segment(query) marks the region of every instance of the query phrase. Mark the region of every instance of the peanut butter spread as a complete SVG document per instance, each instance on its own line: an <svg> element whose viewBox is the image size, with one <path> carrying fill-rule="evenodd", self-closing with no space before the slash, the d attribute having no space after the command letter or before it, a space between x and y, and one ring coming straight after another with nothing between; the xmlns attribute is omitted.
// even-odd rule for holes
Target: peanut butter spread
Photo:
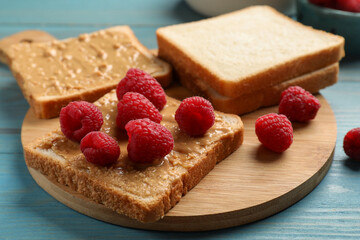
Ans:
<svg viewBox="0 0 360 240"><path fill-rule="evenodd" d="M133 39L122 27L99 31L91 34L82 34L77 38L73 38L60 41L54 41L43 43L22 43L12 45L8 53L10 59L12 71L23 79L23 89L26 89L27 93L33 97L38 99L44 97L66 95L77 93L83 90L89 90L103 86L116 85L124 76L128 69L132 67L139 68L153 75L157 73L161 73L163 70L156 57L143 51L134 43Z"/></svg>
<svg viewBox="0 0 360 240"><path fill-rule="evenodd" d="M141 165L132 163L128 158L127 151L127 145L128 141L126 132L121 130L116 127L117 101L116 93L113 91L106 95L95 103L100 109L103 115L104 121L101 131L105 132L116 139L120 145L121 153L118 161L109 167L102 167L87 162L83 154L81 153L79 144L68 140L59 129L52 137L52 142L48 142L39 147L41 150L50 151L59 156L59 161L63 161L70 167L78 170L85 174L90 174L95 177L100 181L110 183L117 188L121 189L136 196L140 196L144 198L152 198L158 194L161 196L161 192L166 191L176 179L181 179L187 172L190 168L197 164L208 150L213 147L212 144L225 137L229 134L234 134L230 122L226 120L220 115L216 114L215 123L203 137L193 138L188 136L180 130L174 118L175 111L179 105L178 101L171 98L167 98L167 104L161 112L163 119L161 124L171 131L174 141L174 148L168 155L161 159L150 165Z"/></svg>

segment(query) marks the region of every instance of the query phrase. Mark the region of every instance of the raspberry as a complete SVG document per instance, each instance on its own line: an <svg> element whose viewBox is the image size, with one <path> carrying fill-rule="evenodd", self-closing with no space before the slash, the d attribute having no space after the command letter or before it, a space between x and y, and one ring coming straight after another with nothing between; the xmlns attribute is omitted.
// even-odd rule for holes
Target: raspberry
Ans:
<svg viewBox="0 0 360 240"><path fill-rule="evenodd" d="M103 123L103 117L101 111L93 104L88 102L82 101L77 101L75 102L71 102L65 107L61 109L60 116L60 123L61 129L64 135L70 140L79 142L86 134L92 131L99 131Z"/></svg>
<svg viewBox="0 0 360 240"><path fill-rule="evenodd" d="M306 122L312 119L314 119L318 111L321 106L319 100L310 93L302 88L298 86L290 87L282 92L279 107L279 114L283 114L287 116L290 121L302 122Z"/></svg>
<svg viewBox="0 0 360 240"><path fill-rule="evenodd" d="M147 118L159 124L162 119L162 116L156 107L145 97L141 94L134 92L127 92L119 102L117 106L118 114L116 119L116 123L119 128L124 129L126 124L131 120Z"/></svg>
<svg viewBox="0 0 360 240"><path fill-rule="evenodd" d="M112 138L104 132L94 131L89 133L81 140L80 147L81 150L85 156L86 160L91 163L100 165L104 166L116 162L120 154L120 149L118 143Z"/></svg>
<svg viewBox="0 0 360 240"><path fill-rule="evenodd" d="M340 10L352 12L360 12L360 0L336 0L336 8Z"/></svg>
<svg viewBox="0 0 360 240"><path fill-rule="evenodd" d="M175 119L179 125L180 129L190 136L196 137L201 136L205 134L207 130L213 126L215 120L214 109L209 101L201 97L196 96L194 97L187 98L182 101L175 114Z"/></svg>
<svg viewBox="0 0 360 240"><path fill-rule="evenodd" d="M291 123L285 115L270 113L271 114L264 115L258 118L255 123L255 131L258 138L261 143L266 147L271 150L275 152L282 152L289 148L293 141L293 129Z"/></svg>
<svg viewBox="0 0 360 240"><path fill-rule="evenodd" d="M157 159L161 158L165 156L170 153L174 146L174 140L169 130L163 126L150 120L146 118L147 119L142 119L134 120L130 121L125 127L129 138L129 142L127 148L129 157L133 162L142 163L150 163Z"/></svg>
<svg viewBox="0 0 360 240"><path fill-rule="evenodd" d="M159 111L163 109L163 108L166 103L166 96L164 91L160 84L159 84L155 78L143 71L135 68L130 68L127 73L125 77L120 81L117 87L116 91L118 99L121 100L123 96L126 92L137 92L143 95L152 102Z"/></svg>
<svg viewBox="0 0 360 240"><path fill-rule="evenodd" d="M351 159L355 160L360 161L360 128L355 128L351 130L345 135L343 143L343 147L345 152Z"/></svg>

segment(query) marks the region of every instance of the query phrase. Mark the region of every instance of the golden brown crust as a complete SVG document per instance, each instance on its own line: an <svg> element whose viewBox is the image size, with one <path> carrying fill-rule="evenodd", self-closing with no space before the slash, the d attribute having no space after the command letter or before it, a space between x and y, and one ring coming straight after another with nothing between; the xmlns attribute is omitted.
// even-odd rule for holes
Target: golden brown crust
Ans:
<svg viewBox="0 0 360 240"><path fill-rule="evenodd" d="M259 86L264 86L264 79L266 79L266 84L273 85L302 75L320 69L337 62L344 56L343 49L344 41L341 45L306 56L300 58L275 67L269 70L247 78L239 82L225 82L219 79L206 69L202 67L199 63L195 62L182 51L178 49L164 38L158 34L159 53L159 57L171 63L173 66L176 72L190 73L198 78L205 79L209 82L206 82L221 95L234 98L239 96L239 94L249 93L258 90Z"/></svg>
<svg viewBox="0 0 360 240"><path fill-rule="evenodd" d="M170 209L171 203L177 202L180 200L181 192L181 181L175 181L168 196L163 196L156 204L150 205L144 205L143 202L137 200L128 195L120 193L100 182L92 179L78 171L70 168L65 168L64 166L50 158L50 157L37 152L30 148L24 148L25 159L28 166L38 170L50 179L70 188L80 193L86 197L96 202L104 205L119 213L143 222L152 222L158 220L159 216L163 216L165 212Z"/></svg>
<svg viewBox="0 0 360 240"><path fill-rule="evenodd" d="M62 96L61 98L54 98L46 100L38 100L32 97L32 95L27 96L24 94L28 101L34 113L37 118L46 119L57 117L59 116L59 113L62 107L66 106L69 102L74 101L82 100L90 102L94 102L105 94L109 92L118 85L111 85L109 86L105 86L94 89L90 89L86 91L66 96ZM15 78L23 92L27 89L23 89L22 78L19 74L13 73ZM169 76L162 76L163 79L168 78L172 78Z"/></svg>
<svg viewBox="0 0 360 240"><path fill-rule="evenodd" d="M65 166L51 157L43 154L32 147L28 146L24 146L24 155L27 166L31 167L39 171L51 180L55 181L76 191L88 198L96 202L104 205L119 213L143 222L152 222L158 220L159 216L163 216L167 211L179 201L182 195L182 184L179 178L178 180L173 182L168 195L158 196L158 201L153 203L148 203L146 204L128 195L115 190L104 183L91 178L75 169L65 167ZM51 133L44 138L36 140L38 141L31 145L35 146L47 141L51 143Z"/></svg>
<svg viewBox="0 0 360 240"><path fill-rule="evenodd" d="M203 96L211 101L215 109L224 112L236 114L244 114L255 110L259 108L278 104L280 100L280 96L282 91L291 86L299 86L312 93L316 93L320 90L337 82L338 78L339 65L336 63L314 72L274 85L262 90L260 90L234 98L230 98L222 96L217 93L214 96L214 91L209 91L208 86L199 79L194 77L190 74L186 74L185 71L181 71L177 72L177 75L184 86L189 89L195 94Z"/></svg>
<svg viewBox="0 0 360 240"><path fill-rule="evenodd" d="M65 106L70 102L75 101L82 100L90 102L94 102L105 94L109 92L117 86L107 86L99 88L90 90L76 94L59 98L55 98L43 101L34 99L31 95L29 101L36 117L48 119L49 118L58 117L60 112L61 108Z"/></svg>
<svg viewBox="0 0 360 240"><path fill-rule="evenodd" d="M203 155L204 160L190 169L187 176L184 180L183 185L184 185L183 194L185 194L198 184L201 180L203 178L216 166L216 164L220 162L236 150L243 142L243 125L240 130L234 133L231 137L223 138L212 147L210 151ZM239 117L240 123L241 121Z"/></svg>
<svg viewBox="0 0 360 240"><path fill-rule="evenodd" d="M91 102L95 101L111 90L116 88L117 84L110 85L104 86L100 86L93 89L87 89L84 91L79 92L75 94L71 94L53 97L53 98L42 99L33 97L32 93L27 90L24 86L24 79L20 72L12 69L13 74L19 85L22 91L24 96L28 101L35 114L39 118L51 118L59 116L59 113L62 107L67 105L70 101L83 100ZM159 59L156 59L157 63L163 68L163 72L154 74L154 76L163 87L167 87L171 83L172 77L172 70L171 65ZM145 55L149 57L153 58L152 53L144 46L140 43L134 34L128 26L119 26L108 29L111 31L120 31L125 33L131 38L132 42L137 49ZM11 59L9 59L9 64L11 68Z"/></svg>
<svg viewBox="0 0 360 240"><path fill-rule="evenodd" d="M176 43L169 41L167 37L160 28L156 31L159 50L159 57L167 61L173 65L176 72L182 71L204 81L221 95L234 98L246 93L250 93L257 90L262 87L274 85L316 70L320 69L337 62L344 56L344 37L333 35L332 37L337 39L337 44L326 49L315 51L313 53L301 56L297 58L288 60L271 68L253 75L250 75L240 81L228 81L220 78L212 73L212 71L189 56L184 49L179 48ZM272 8L264 7L274 12L286 21L290 21L300 28L311 29L319 34L325 35L329 35L328 33L305 26L279 13ZM246 9L242 10L220 16L217 18L233 14L237 14L242 11L246 11Z"/></svg>
<svg viewBox="0 0 360 240"><path fill-rule="evenodd" d="M38 170L52 181L55 181L72 189L80 193L86 197L111 209L119 213L143 222L153 222L160 219L168 211L175 206L177 202L207 174L215 167L216 163L224 159L238 148L243 140L243 125L239 116L233 115L217 113L222 115L224 119L229 119L235 124L231 125L233 129L233 134L225 134L217 141L211 144L208 151L203 152L198 156L197 163L186 172L179 174L167 189L162 196L154 196L154 200L150 202L144 201L118 189L111 188L111 184L107 184L102 181L98 181L89 174L85 174L78 170L64 164L58 159L51 155L45 154L36 148L42 146L51 145L55 134L62 134L59 130L53 132L31 144L24 147L24 152L26 164L30 167Z"/></svg>

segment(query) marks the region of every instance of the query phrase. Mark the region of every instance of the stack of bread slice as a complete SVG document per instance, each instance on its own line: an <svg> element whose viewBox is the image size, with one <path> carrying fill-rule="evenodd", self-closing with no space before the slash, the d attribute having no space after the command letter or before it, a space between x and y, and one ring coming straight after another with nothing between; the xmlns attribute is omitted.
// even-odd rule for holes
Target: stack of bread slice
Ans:
<svg viewBox="0 0 360 240"><path fill-rule="evenodd" d="M194 22L164 27L157 30L157 37L159 48L159 56L172 64L181 83L196 94L202 95L209 99L217 110L230 113L241 114L252 111L260 107L273 105L279 102L281 91L292 85L298 85L313 93L318 91L337 82L338 70L338 63L344 55L344 38L303 25L267 6L254 6L248 8L212 18Z"/></svg>

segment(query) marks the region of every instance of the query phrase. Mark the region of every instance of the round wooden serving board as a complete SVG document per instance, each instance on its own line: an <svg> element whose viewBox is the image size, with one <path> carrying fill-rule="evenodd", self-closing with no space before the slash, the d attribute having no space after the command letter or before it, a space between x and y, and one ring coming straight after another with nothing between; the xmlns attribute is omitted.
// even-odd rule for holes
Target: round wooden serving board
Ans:
<svg viewBox="0 0 360 240"><path fill-rule="evenodd" d="M122 226L145 229L175 231L200 231L224 228L243 224L262 219L278 212L290 206L301 199L314 189L326 174L331 164L336 140L336 121L332 109L322 95L317 95L322 105L315 120L305 124L293 123L294 133L294 141L291 147L282 154L273 153L261 146L254 132L254 124L257 117L272 112L277 112L277 106L261 109L255 112L242 116L245 128L243 145L229 157L220 163L172 209L158 222L147 224L141 223L118 214L84 197L68 188L51 181L34 169L28 169L35 180L42 188L59 201L71 208L91 217ZM59 125L58 119L40 120L35 118L32 111L28 111L22 126L22 143L26 144L43 135Z"/></svg>

